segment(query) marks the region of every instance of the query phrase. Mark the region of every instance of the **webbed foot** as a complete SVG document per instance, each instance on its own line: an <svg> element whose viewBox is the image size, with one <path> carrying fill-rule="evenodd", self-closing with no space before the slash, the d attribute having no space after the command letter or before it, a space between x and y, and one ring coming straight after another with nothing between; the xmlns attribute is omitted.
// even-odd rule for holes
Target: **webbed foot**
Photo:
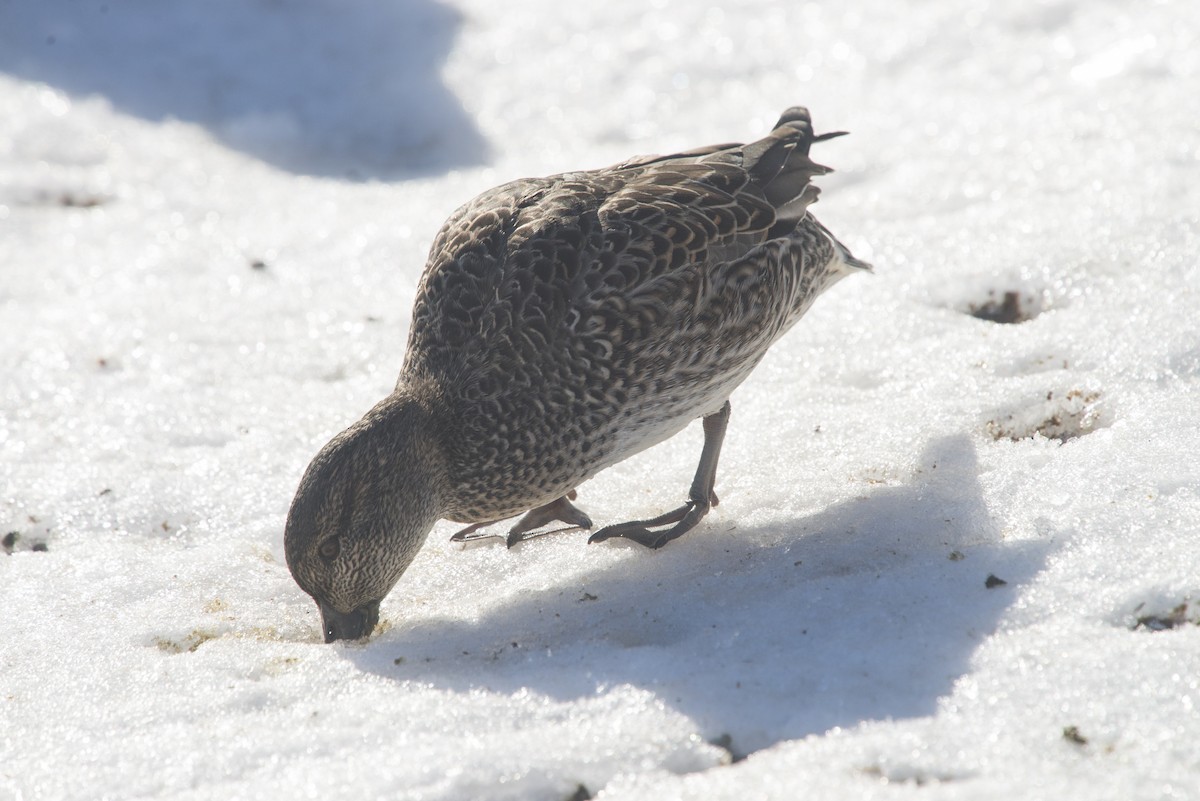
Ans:
<svg viewBox="0 0 1200 801"><path fill-rule="evenodd" d="M715 494L710 500L703 502L691 499L681 507L649 520L633 521L607 526L594 533L589 539L588 543L598 543L614 538L628 539L648 548L657 549L685 533L696 525L715 504ZM668 526L665 530L651 530Z"/></svg>
<svg viewBox="0 0 1200 801"><path fill-rule="evenodd" d="M593 524L589 516L569 502L577 497L576 491L572 490L564 496L529 511L512 526L505 535L506 546L510 548L523 541L548 534L561 533L583 529L590 529ZM480 530L498 521L472 524L451 536L451 542L469 542L500 537L500 533L481 532ZM554 521L566 522L568 527L548 530L537 530Z"/></svg>
<svg viewBox="0 0 1200 801"><path fill-rule="evenodd" d="M709 509L718 505L718 499L714 491L715 477L719 455L731 412L730 405L727 400L720 410L703 418L703 426L705 438L700 461L690 489L688 501L681 507L649 520L633 521L604 527L589 537L589 543L598 543L614 538L628 539L651 549L658 549L692 529L707 513Z"/></svg>

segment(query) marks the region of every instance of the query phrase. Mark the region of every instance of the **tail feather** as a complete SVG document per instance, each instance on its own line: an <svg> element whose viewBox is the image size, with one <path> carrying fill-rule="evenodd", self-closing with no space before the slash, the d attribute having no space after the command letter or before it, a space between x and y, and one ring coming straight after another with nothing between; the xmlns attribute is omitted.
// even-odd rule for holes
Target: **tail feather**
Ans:
<svg viewBox="0 0 1200 801"><path fill-rule="evenodd" d="M804 217L809 206L817 201L821 190L812 183L813 178L834 171L830 167L814 162L809 156L810 146L846 134L842 130L818 135L814 133L810 113L806 108L798 106L787 109L781 116L772 132L759 141L745 145L742 149L744 167L760 186L764 197L776 210L776 222L767 234L771 238L788 235Z"/></svg>
<svg viewBox="0 0 1200 801"><path fill-rule="evenodd" d="M630 159L618 165L613 169L636 169L671 161L700 163L719 162L738 165L750 176L752 185L775 211L775 221L767 231L766 238L773 239L790 236L805 219L812 219L807 209L818 200L821 189L811 182L813 178L833 172L832 168L813 161L809 156L811 145L845 135L846 131L836 131L819 134L814 133L808 108L797 106L785 110L771 132L760 140L745 144L724 144L708 146L669 155L643 156ZM847 268L872 269L869 264L857 259L821 225L822 230L835 245L836 256ZM740 241L731 245L731 254L738 254L747 243ZM761 234L756 233L750 237L755 241Z"/></svg>
<svg viewBox="0 0 1200 801"><path fill-rule="evenodd" d="M833 169L814 162L808 157L811 144L846 135L846 131L835 131L816 135L813 130L810 112L806 108L797 106L786 110L781 116L774 129L765 139L747 146L742 151L747 154L748 169L763 185L764 196L776 207L776 222L767 234L770 238L789 235L807 215L808 207L817 201L821 190L811 182L812 177L831 173ZM807 217L833 244L836 260L845 271L861 270L874 271L871 264L857 258L827 228L814 218Z"/></svg>
<svg viewBox="0 0 1200 801"><path fill-rule="evenodd" d="M832 168L813 162L808 155L811 144L846 135L843 130L816 135L813 131L810 112L805 107L797 106L788 109L782 114L773 130L764 138L748 144L723 144L707 146L669 155L652 155L635 157L615 165L614 169L641 168L667 161L737 161L755 181L767 201L784 215L781 220L795 222L802 218L806 207L816 201L819 191L811 182L812 177L833 172Z"/></svg>

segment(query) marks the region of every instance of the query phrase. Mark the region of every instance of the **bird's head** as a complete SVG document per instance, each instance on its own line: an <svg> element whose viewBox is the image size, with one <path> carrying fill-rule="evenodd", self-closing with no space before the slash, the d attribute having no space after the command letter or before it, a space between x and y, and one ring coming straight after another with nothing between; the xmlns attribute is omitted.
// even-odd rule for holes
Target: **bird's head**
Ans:
<svg viewBox="0 0 1200 801"><path fill-rule="evenodd" d="M423 408L410 397L397 393L378 404L364 418L331 440L313 459L302 479L288 515L285 531L286 560L295 581L320 607L325 641L366 638L378 622L379 606L413 560L440 514L438 491L442 463Z"/></svg>

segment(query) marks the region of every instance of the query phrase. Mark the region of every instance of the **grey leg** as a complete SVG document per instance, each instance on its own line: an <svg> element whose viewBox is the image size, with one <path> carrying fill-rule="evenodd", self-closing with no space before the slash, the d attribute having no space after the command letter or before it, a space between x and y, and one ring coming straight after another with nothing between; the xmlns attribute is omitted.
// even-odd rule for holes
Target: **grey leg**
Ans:
<svg viewBox="0 0 1200 801"><path fill-rule="evenodd" d="M567 495L529 511L509 529L505 538L507 546L511 548L519 542L544 534L591 528L593 524L589 516L569 502L578 496L575 490L571 490ZM488 533L476 533L481 529L499 521L489 521L471 525L455 533L450 540L454 542L466 542L495 537L500 535ZM539 532L535 530L552 521L560 521L568 524L568 528Z"/></svg>
<svg viewBox="0 0 1200 801"><path fill-rule="evenodd" d="M593 524L589 516L570 503L577 495L573 489L565 496L528 512L508 531L505 544L510 548L523 540L544 534L591 528ZM568 523L568 528L542 532L535 532L539 527L554 521Z"/></svg>
<svg viewBox="0 0 1200 801"><path fill-rule="evenodd" d="M703 417L704 444L699 464L689 492L688 501L681 507L649 520L635 521L608 526L594 533L589 539L589 543L601 542L616 537L628 539L652 549L660 548L693 528L718 501L714 488L718 460L731 412L731 405L727 401L717 413ZM672 526L660 532L651 529Z"/></svg>

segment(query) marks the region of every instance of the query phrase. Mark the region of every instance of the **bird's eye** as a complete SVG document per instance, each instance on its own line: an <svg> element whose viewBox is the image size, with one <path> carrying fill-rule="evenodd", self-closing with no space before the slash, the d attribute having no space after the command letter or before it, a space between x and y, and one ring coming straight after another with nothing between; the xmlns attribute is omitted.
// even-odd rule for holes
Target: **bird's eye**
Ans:
<svg viewBox="0 0 1200 801"><path fill-rule="evenodd" d="M320 544L318 549L320 556L326 560L331 561L339 555L340 551L340 542L338 538L334 537L326 540Z"/></svg>

